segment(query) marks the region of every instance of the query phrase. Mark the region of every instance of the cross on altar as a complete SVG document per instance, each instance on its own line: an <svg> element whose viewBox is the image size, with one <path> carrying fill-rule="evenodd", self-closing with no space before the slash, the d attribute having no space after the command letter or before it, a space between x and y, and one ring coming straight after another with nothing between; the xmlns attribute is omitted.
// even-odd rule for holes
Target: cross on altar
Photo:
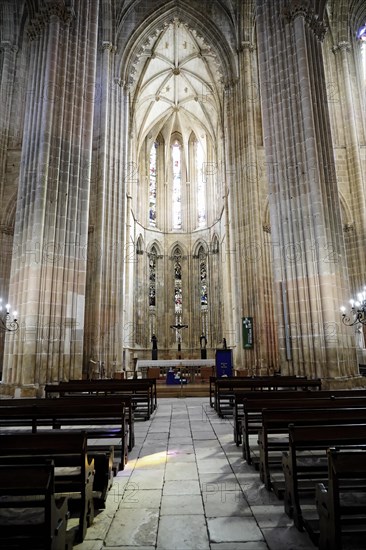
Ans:
<svg viewBox="0 0 366 550"><path fill-rule="evenodd" d="M182 324L179 322L178 324L172 325L169 327L176 330L178 341L178 358L181 359L181 338L182 340L181 334L181 330L185 328L188 328L188 325L184 324Z"/></svg>

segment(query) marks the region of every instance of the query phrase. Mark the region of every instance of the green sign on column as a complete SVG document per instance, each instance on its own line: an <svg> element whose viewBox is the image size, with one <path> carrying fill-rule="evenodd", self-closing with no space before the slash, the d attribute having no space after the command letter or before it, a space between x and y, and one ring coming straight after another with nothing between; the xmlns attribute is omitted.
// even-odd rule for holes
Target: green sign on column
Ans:
<svg viewBox="0 0 366 550"><path fill-rule="evenodd" d="M243 345L243 349L253 349L254 345L253 334L253 318L251 317L243 317L242 319L242 323Z"/></svg>

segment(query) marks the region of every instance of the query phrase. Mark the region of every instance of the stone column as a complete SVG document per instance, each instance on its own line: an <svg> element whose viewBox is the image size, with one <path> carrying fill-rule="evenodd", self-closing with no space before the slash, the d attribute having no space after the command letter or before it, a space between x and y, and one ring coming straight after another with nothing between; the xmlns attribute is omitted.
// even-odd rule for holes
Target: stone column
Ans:
<svg viewBox="0 0 366 550"><path fill-rule="evenodd" d="M17 342L6 342L3 383L12 388L18 387L17 394L38 393L44 383L81 377L82 359L86 268L85 255L87 241L89 196L98 12L98 0L80 0L75 14L58 1L48 2L46 7L29 25L29 51L28 96L27 100L15 227L10 292L12 302L17 304L21 326Z"/></svg>
<svg viewBox="0 0 366 550"><path fill-rule="evenodd" d="M308 1L294 1L280 0L274 3L263 0L257 0L257 25L266 158L269 171L269 193L274 256L274 274L277 296L277 316L285 320L280 335L281 366L283 373L294 373L333 380L356 375L356 356L352 339L341 329L339 308L349 295L349 288L338 192L332 146L321 45L324 30L320 18L310 10Z"/></svg>
<svg viewBox="0 0 366 550"><path fill-rule="evenodd" d="M261 188L261 163L258 154L258 145L261 141L258 83L257 74L257 54L255 45L247 39L241 43L238 55L240 80L228 90L227 97L228 104L227 115L227 139L229 150L228 166L230 218L231 252L230 257L232 273L231 285L234 290L232 298L233 309L231 313L235 320L235 362L251 374L266 374L269 368L275 367L271 350L274 344L267 336L268 332L266 325L273 317L273 305L269 296L265 297L263 215L263 194ZM252 349L243 349L242 340L242 317L253 317L254 333L254 344Z"/></svg>
<svg viewBox="0 0 366 550"><path fill-rule="evenodd" d="M358 97L358 89L352 82L351 70L352 62L351 58L352 52L351 43L343 41L337 44L333 49L337 64L339 75L339 85L342 91L340 95L346 141L348 168L349 166L349 184L352 188L350 207L353 215L353 237L356 241L356 250L349 251L350 260L349 264L352 296L356 296L357 292L361 291L366 283L365 276L366 254L366 216L365 201L366 191L363 179L362 168L362 162L360 156L359 136L357 131L362 110Z"/></svg>
<svg viewBox="0 0 366 550"><path fill-rule="evenodd" d="M0 55L2 58L2 67L0 83L0 102L1 106L0 115L0 203L3 204L4 196L5 174L8 143L9 135L11 110L13 94L13 88L15 77L16 60L18 48L9 42L4 41L0 43Z"/></svg>
<svg viewBox="0 0 366 550"><path fill-rule="evenodd" d="M14 191L6 187L6 167L7 163L9 142L12 138L11 133L11 111L13 99L16 70L16 63L18 48L9 41L2 41L0 44L0 65L1 69L0 86L0 197L0 248L2 251L0 263L0 297L7 301L8 295L11 261L11 252L13 240L13 229L8 209L10 197L9 193ZM6 334L0 333L0 372L2 371L5 335Z"/></svg>

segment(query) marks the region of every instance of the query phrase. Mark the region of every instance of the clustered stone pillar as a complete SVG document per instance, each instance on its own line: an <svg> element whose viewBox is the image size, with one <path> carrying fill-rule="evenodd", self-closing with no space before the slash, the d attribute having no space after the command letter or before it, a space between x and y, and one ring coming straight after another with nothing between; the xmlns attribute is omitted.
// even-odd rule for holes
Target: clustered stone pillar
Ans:
<svg viewBox="0 0 366 550"><path fill-rule="evenodd" d="M24 128L9 296L18 309L21 326L16 339L9 337L5 345L3 384L21 388L23 395L37 393L37 388L48 382L80 377L82 365L86 267L85 255L88 227L90 180L98 14L98 0L79 0L75 14L60 1L49 2L29 25L29 66L27 88L26 118Z"/></svg>
<svg viewBox="0 0 366 550"><path fill-rule="evenodd" d="M283 372L334 379L352 376L356 373L356 357L352 339L341 327L339 307L349 295L349 289L338 191L332 147L321 44L324 29L319 15L312 12L309 2L281 0L274 2L257 0L257 18L260 76L263 102L264 138L269 180L269 194L274 257L274 276L277 295L277 315L285 321L280 336L280 349Z"/></svg>
<svg viewBox="0 0 366 550"><path fill-rule="evenodd" d="M101 9L106 21L101 21L102 30L98 50L98 60L97 87L98 93L95 104L95 118L100 130L94 143L93 166L95 175L93 179L91 208L93 223L93 237L88 248L88 280L86 322L87 327L84 350L85 362L88 358L105 363L105 376L113 376L113 370L121 370L124 332L123 283L124 277L126 196L128 185L128 170L124 148L121 144L126 143L126 122L128 115L126 111L128 100L125 87L118 77L119 71L116 53L116 47L111 41L111 31L108 26L111 15L107 13L111 8L110 2L105 2Z"/></svg>
<svg viewBox="0 0 366 550"><path fill-rule="evenodd" d="M345 139L352 192L349 197L352 213L354 217L352 228L356 238L356 250L348 251L350 263L349 267L351 287L353 297L362 289L365 284L366 246L366 223L365 192L362 171L362 161L360 157L360 149L358 131L360 120L362 126L362 108L360 99L355 85L352 81L352 51L351 44L346 41L340 41L332 49L339 73L342 77L339 80L342 115L344 123Z"/></svg>

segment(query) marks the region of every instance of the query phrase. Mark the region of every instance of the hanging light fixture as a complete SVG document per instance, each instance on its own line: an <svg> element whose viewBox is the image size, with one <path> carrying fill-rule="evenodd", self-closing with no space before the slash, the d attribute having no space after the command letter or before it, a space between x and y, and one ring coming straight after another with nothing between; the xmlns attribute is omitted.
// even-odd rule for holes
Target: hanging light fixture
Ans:
<svg viewBox="0 0 366 550"><path fill-rule="evenodd" d="M18 330L19 326L17 318L17 311L11 311L11 305L7 303L4 307L2 298L0 298L0 330L4 332L14 332Z"/></svg>
<svg viewBox="0 0 366 550"><path fill-rule="evenodd" d="M353 326L357 324L357 323L361 324L366 325L366 285L363 291L357 294L357 300L351 299L350 301L351 309L347 314L345 306L341 306L342 321L345 325L349 326Z"/></svg>

